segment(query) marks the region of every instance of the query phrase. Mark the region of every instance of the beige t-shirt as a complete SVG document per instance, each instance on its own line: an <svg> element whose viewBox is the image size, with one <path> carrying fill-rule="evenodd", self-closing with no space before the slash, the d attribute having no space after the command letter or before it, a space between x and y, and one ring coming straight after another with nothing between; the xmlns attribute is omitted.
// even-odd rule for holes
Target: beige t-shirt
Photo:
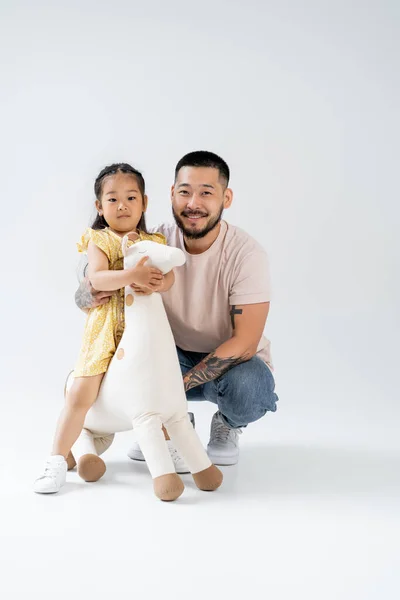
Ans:
<svg viewBox="0 0 400 600"><path fill-rule="evenodd" d="M232 305L252 304L270 301L270 283L268 259L265 251L260 244L240 228L222 221L218 237L209 249L201 254L193 255L186 252L182 233L176 224L163 224L152 230L164 234L169 245L179 248L185 253L186 263L175 270L175 283L169 291L162 294L165 307L177 347L190 351L210 353L232 336L232 329L230 311ZM269 342L263 335L258 346L257 355L272 368Z"/></svg>

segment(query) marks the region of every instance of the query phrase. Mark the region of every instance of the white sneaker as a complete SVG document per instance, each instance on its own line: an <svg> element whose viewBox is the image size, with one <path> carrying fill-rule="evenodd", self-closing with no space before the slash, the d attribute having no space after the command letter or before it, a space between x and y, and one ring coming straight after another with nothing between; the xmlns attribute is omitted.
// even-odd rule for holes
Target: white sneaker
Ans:
<svg viewBox="0 0 400 600"><path fill-rule="evenodd" d="M173 445L171 440L167 440L167 444L175 467L175 472L179 474L184 474L190 472L186 465L184 461L179 454L177 450ZM133 460L142 461L146 461L138 443L139 442L135 442L127 454L127 456Z"/></svg>
<svg viewBox="0 0 400 600"><path fill-rule="evenodd" d="M238 462L239 454L239 436L242 432L242 430L238 428L232 428L225 424L219 411L213 415L211 426L210 439L207 448L207 452L210 459L215 465L233 465Z"/></svg>
<svg viewBox="0 0 400 600"><path fill-rule="evenodd" d="M57 493L66 482L67 463L63 456L58 455L48 457L43 475L36 480L34 484L34 492L39 493Z"/></svg>
<svg viewBox="0 0 400 600"><path fill-rule="evenodd" d="M173 461L176 473L179 474L183 474L188 473L190 472L184 461L184 459L179 455L178 451L174 446L171 440L167 440L167 444L170 452L171 457Z"/></svg>
<svg viewBox="0 0 400 600"><path fill-rule="evenodd" d="M180 456L176 448L172 444L171 440L167 440L167 444L174 464L176 473L181 474L189 473L190 472L184 461ZM134 442L134 443L126 455L133 460L141 461L145 461L145 459L138 442ZM191 422L194 428L195 426L195 422L193 413L188 413Z"/></svg>

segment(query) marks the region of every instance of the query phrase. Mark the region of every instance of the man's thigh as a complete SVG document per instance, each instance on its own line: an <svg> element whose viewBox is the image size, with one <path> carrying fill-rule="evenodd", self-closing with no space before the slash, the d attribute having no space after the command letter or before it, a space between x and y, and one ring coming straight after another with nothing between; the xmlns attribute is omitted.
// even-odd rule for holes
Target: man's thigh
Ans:
<svg viewBox="0 0 400 600"><path fill-rule="evenodd" d="M278 397L275 392L275 383L273 375L268 366L256 356L250 360L237 365L215 380L203 385L203 395L205 399L217 404L220 410L231 426L243 427L250 423L264 416L267 411L276 412L276 404Z"/></svg>
<svg viewBox="0 0 400 600"><path fill-rule="evenodd" d="M268 366L255 355L251 360L237 365L220 377L207 383L189 390L186 394L188 401L202 401L206 400L216 404L232 426L243 426L262 417L267 411L276 412L276 404L278 397L275 392L275 383L273 375ZM200 362L208 354L186 351L176 347L182 372L184 374Z"/></svg>

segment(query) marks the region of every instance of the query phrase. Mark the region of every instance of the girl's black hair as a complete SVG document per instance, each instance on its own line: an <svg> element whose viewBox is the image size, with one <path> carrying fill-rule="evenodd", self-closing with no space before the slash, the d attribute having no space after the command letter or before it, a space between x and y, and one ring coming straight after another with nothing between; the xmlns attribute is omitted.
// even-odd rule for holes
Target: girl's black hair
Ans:
<svg viewBox="0 0 400 600"><path fill-rule="evenodd" d="M116 163L103 168L97 177L94 184L94 190L96 198L100 203L104 179L108 176L116 174L116 173L120 172L133 175L136 179L140 191L144 201L145 191L145 182L142 173L127 163ZM109 226L104 217L97 214L91 228L97 230L103 229ZM136 228L146 233L147 233L147 230L144 211Z"/></svg>

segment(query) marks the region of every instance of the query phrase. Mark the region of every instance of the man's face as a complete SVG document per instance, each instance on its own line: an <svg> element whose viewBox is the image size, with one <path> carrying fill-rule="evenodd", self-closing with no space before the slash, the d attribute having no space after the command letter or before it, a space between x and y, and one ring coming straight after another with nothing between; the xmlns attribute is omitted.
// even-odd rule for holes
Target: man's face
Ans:
<svg viewBox="0 0 400 600"><path fill-rule="evenodd" d="M218 169L209 167L182 167L178 173L175 183L171 190L172 210L175 221L186 237L190 239L198 239L203 237L217 226L221 219L223 210L229 207L232 201L232 191L226 187L224 182L220 177Z"/></svg>

